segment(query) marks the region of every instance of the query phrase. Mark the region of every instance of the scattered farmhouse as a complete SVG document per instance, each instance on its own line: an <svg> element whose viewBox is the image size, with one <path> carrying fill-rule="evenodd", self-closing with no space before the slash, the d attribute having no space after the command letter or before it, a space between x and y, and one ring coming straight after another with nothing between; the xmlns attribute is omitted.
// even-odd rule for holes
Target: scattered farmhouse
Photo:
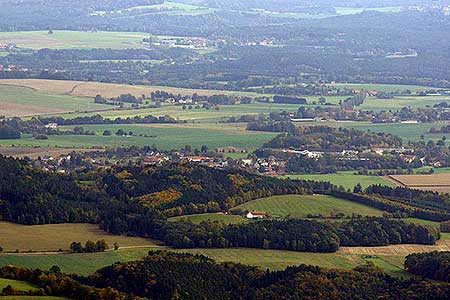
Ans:
<svg viewBox="0 0 450 300"><path fill-rule="evenodd" d="M45 125L45 128L50 129L57 129L58 125L57 123L47 123L49 124Z"/></svg>
<svg viewBox="0 0 450 300"><path fill-rule="evenodd" d="M248 213L247 212L246 218L249 219L262 219L266 217L267 217L267 213L265 212L252 211Z"/></svg>

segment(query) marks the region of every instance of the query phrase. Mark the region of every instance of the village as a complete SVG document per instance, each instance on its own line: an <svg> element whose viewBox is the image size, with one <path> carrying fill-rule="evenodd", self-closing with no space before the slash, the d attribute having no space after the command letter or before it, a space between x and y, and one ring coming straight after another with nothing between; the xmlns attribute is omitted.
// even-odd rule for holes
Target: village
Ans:
<svg viewBox="0 0 450 300"><path fill-rule="evenodd" d="M274 153L265 157L258 157L252 153L248 153L247 150L234 147L222 147L214 150L201 152L197 150L189 151L185 149L169 151L160 151L153 149L142 152L138 150L128 154L122 149L120 154L111 155L111 153L102 149L83 152L55 155L45 155L36 159L34 164L48 171L63 173L79 168L108 168L116 163L131 160L147 166L160 166L171 162L196 164L213 168L223 169L231 167L244 169L250 172L271 176L287 175L291 173L286 169L290 157L302 157L308 160L317 161L326 156L334 156L337 160L346 161L370 161L371 154L381 157L388 155L397 157L406 164L412 165L418 161L424 167L427 163L425 158L417 155L414 149L402 147L398 148L373 148L362 151L350 150L345 150L338 152L333 152L287 149L270 149ZM437 161L430 165L434 168L440 168L445 166L445 162ZM227 156L230 154L238 154L244 157L234 159Z"/></svg>

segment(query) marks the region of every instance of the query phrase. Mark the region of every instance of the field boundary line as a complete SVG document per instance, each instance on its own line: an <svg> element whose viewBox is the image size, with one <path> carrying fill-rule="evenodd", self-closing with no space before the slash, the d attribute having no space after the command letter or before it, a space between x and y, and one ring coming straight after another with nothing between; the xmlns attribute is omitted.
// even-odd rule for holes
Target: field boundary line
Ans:
<svg viewBox="0 0 450 300"><path fill-rule="evenodd" d="M1 83L1 81L0 80L0 84L1 86L10 87L17 87L21 88L28 89L35 92L41 92L45 93L49 95L53 95L51 94L46 92L39 89L24 85L17 84L5 83Z"/></svg>
<svg viewBox="0 0 450 300"><path fill-rule="evenodd" d="M403 186L404 187L408 187L407 185L400 180L396 178L391 175L388 175L387 178L397 185Z"/></svg>
<svg viewBox="0 0 450 300"><path fill-rule="evenodd" d="M75 90L76 89L81 86L87 84L87 82L81 82L77 84L76 84L73 86L71 88L68 92L65 93L65 95L78 96L75 94L73 94Z"/></svg>

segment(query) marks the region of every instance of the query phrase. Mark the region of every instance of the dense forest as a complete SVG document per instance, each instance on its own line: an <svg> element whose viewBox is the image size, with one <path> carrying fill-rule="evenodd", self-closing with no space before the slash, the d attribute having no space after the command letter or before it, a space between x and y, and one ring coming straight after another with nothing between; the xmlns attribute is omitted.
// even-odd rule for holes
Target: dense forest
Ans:
<svg viewBox="0 0 450 300"><path fill-rule="evenodd" d="M405 262L405 269L414 274L422 276L426 278L436 280L450 282L450 252L445 252L416 253L407 256Z"/></svg>
<svg viewBox="0 0 450 300"><path fill-rule="evenodd" d="M198 225L186 223L172 224L166 228L165 240L167 244L179 248L220 248L239 247L286 250L308 252L336 252L340 246L384 246L394 244L434 244L440 237L439 231L423 226L412 224L407 224L402 221L383 218L355 218L339 222L331 222L327 223L315 221L293 219L283 220L266 220L247 224L226 226L222 224L211 222L203 222Z"/></svg>
<svg viewBox="0 0 450 300"><path fill-rule="evenodd" d="M216 299L225 300L238 299L242 300L267 299L303 299L307 300L324 299L336 300L383 299L413 300L425 299L434 300L447 299L450 295L450 285L446 283L423 281L416 279L405 280L388 276L379 269L370 264L358 267L349 271L329 270L303 265L287 268L281 271L264 271L253 267L231 263L219 264L203 256L165 252L151 252L142 260L114 264L98 270L89 277L62 274L57 266L46 272L11 266L0 268L0 275L5 278L31 282L40 288L38 295L47 295L69 297L75 300L107 300L140 299L167 300L174 299L197 300ZM11 288L5 288L2 294L9 295L18 294Z"/></svg>

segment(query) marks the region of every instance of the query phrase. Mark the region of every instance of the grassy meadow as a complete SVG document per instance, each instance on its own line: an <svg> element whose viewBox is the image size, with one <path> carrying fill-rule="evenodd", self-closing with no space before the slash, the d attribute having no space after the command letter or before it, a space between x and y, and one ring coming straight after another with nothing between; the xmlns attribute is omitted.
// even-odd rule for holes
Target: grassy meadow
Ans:
<svg viewBox="0 0 450 300"><path fill-rule="evenodd" d="M21 291L37 290L37 287L27 282L15 280L0 278L0 291L4 289L5 287L9 285L18 290ZM1 300L1 296L0 298Z"/></svg>
<svg viewBox="0 0 450 300"><path fill-rule="evenodd" d="M311 253L275 250L252 249L243 248L239 249L181 249L172 251L204 255L219 262L236 262L250 265L257 266L263 269L280 270L288 266L304 264L314 265L326 268L332 268L351 269L368 261L372 261L390 274L404 276L405 274L402 267L404 256L388 255L366 256L368 255L340 253ZM135 260L143 258L151 248L141 248L137 249L125 249L114 251L99 253L73 254L45 255L0 255L0 266L10 264L18 265L33 268L48 269L57 264L63 272L85 275L89 275L98 269L112 264L119 261L123 262Z"/></svg>
<svg viewBox="0 0 450 300"><path fill-rule="evenodd" d="M95 104L93 100L87 98L68 95L58 95L50 94L24 87L4 85L0 85L0 114L8 117L19 116L46 115L45 114L65 113L75 111L91 111L105 109L111 109L111 106L99 104Z"/></svg>
<svg viewBox="0 0 450 300"><path fill-rule="evenodd" d="M116 241L121 247L140 247L144 246L151 247L158 247L161 243L148 239L134 237L118 236L109 234L98 228L98 225L84 224L63 224L41 225L28 226L5 222L0 222L0 246L3 247L4 251L13 252L17 250L22 251L57 251L61 249L66 251L70 249L70 244L74 241L85 243L88 239L95 241L104 239L111 248Z"/></svg>
<svg viewBox="0 0 450 300"><path fill-rule="evenodd" d="M10 264L32 268L38 268L43 270L47 270L57 264L63 272L70 273L74 273L84 275L88 275L94 272L101 267L107 266L119 261L123 262L128 261L137 260L145 257L149 250L154 250L154 248L135 248L131 249L121 249L117 251L112 251L96 253L70 254L42 254L36 255L0 254L0 266L2 266Z"/></svg>
<svg viewBox="0 0 450 300"><path fill-rule="evenodd" d="M395 186L394 184L386 180L382 177L378 176L370 176L356 175L351 171L347 172L339 172L335 174L306 174L290 175L280 176L281 178L300 179L304 180L323 181L327 181L333 184L338 186L342 186L346 189L352 189L359 183L364 188L368 187L368 186L377 184L382 185L391 186Z"/></svg>
<svg viewBox="0 0 450 300"><path fill-rule="evenodd" d="M317 215L321 214L324 218L341 213L350 216L354 213L355 214L371 216L381 216L383 212L380 210L346 200L326 195L283 195L259 199L245 203L235 208L244 211L250 211L254 210L259 211L263 211L269 213L273 216L277 216L282 217L289 216L297 218L307 218L308 215Z"/></svg>
<svg viewBox="0 0 450 300"><path fill-rule="evenodd" d="M96 136L65 135L49 136L48 140L38 140L34 139L29 135L24 135L20 140L0 140L0 145L9 146L13 145L22 146L61 147L86 148L98 147L141 146L155 146L159 149L164 150L179 149L187 145L200 149L203 145L207 145L209 149L216 149L217 147L232 146L245 149L252 151L259 147L266 142L276 136L276 133L256 132L247 132L243 127L223 124L215 126L196 124L167 124L163 125L159 124L155 125L84 125L82 127L87 130L91 130L96 132ZM129 132L133 132L135 136L117 136L113 134L120 129ZM113 136L104 136L102 135L105 130L112 130ZM64 129L70 129L68 126Z"/></svg>
<svg viewBox="0 0 450 300"><path fill-rule="evenodd" d="M117 49L140 48L145 48L141 42L143 38L147 38L150 34L138 32L109 32L101 31L97 32L77 31L54 30L52 34L48 34L48 31L32 31L0 32L0 41L3 43L12 43L22 48L28 48L36 50L45 48L56 49L88 49L92 48Z"/></svg>

